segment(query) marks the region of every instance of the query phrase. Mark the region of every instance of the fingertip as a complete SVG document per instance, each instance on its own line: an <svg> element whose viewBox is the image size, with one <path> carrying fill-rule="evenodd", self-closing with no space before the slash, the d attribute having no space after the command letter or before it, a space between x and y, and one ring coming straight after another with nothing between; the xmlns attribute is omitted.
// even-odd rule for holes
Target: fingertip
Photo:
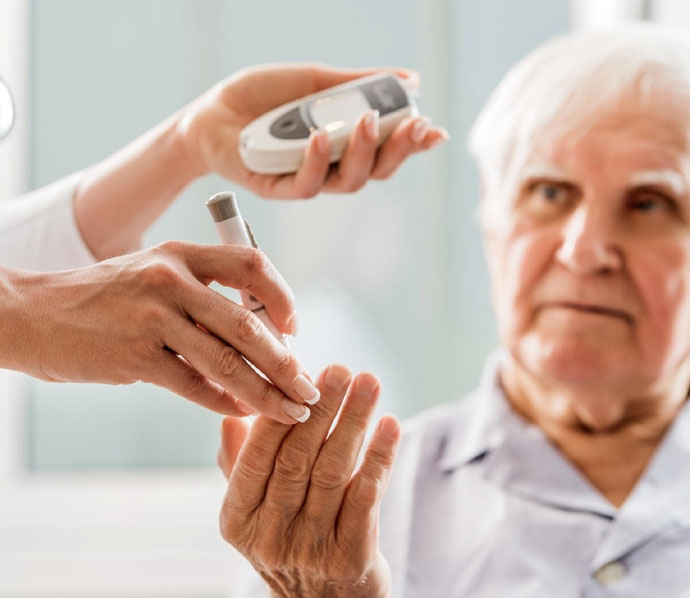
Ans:
<svg viewBox="0 0 690 598"><path fill-rule="evenodd" d="M421 76L419 71L413 69L403 68L398 68L395 72L397 75L404 79L406 84L415 89L419 88L421 80Z"/></svg>
<svg viewBox="0 0 690 598"><path fill-rule="evenodd" d="M412 140L415 144L419 144L423 141L429 130L430 124L430 119L427 117L418 117L412 126L410 132L410 136Z"/></svg>
<svg viewBox="0 0 690 598"><path fill-rule="evenodd" d="M352 376L352 372L347 366L338 363L334 363L325 368L321 376L324 385L332 392L338 392L349 386Z"/></svg>
<svg viewBox="0 0 690 598"><path fill-rule="evenodd" d="M329 140L328 135L326 131L322 129L315 129L311 134L311 146L316 153L320 155L327 155L329 147Z"/></svg>
<svg viewBox="0 0 690 598"><path fill-rule="evenodd" d="M392 414L388 413L380 419L377 427L380 434L383 438L393 442L399 438L401 431L399 420Z"/></svg>
<svg viewBox="0 0 690 598"><path fill-rule="evenodd" d="M363 372L357 376L354 382L355 391L359 394L369 396L373 398L377 398L380 392L381 384L379 379L375 374L368 372Z"/></svg>
<svg viewBox="0 0 690 598"><path fill-rule="evenodd" d="M360 121L366 135L371 141L378 141L379 135L379 110L370 110L364 114Z"/></svg>
<svg viewBox="0 0 690 598"><path fill-rule="evenodd" d="M290 335L294 337L298 334L299 328L299 324L298 317L294 311L288 318L286 323L286 327L284 331L285 333Z"/></svg>

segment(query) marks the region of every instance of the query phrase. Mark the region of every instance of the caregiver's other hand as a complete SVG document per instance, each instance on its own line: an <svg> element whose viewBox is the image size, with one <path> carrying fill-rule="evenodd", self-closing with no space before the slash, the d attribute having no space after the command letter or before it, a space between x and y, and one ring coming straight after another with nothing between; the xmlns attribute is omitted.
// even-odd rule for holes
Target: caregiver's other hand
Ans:
<svg viewBox="0 0 690 598"><path fill-rule="evenodd" d="M390 476L400 435L399 424L393 416L386 416L380 420L357 472L352 474L380 389L377 377L361 373L350 385L351 373L344 366L330 365L316 381L323 399L314 407L309 422L296 427L285 426L260 416L250 429L243 421L227 417L223 423L219 464L230 481L221 513L221 528L224 538L233 545L249 560L270 586L274 595L284 597L384 597L390 594L390 570L378 547L378 509ZM336 426L327 434L349 388Z"/></svg>
<svg viewBox="0 0 690 598"><path fill-rule="evenodd" d="M406 69L371 69L345 70L317 64L275 64L243 69L217 85L186 108L180 121L188 154L202 173L215 172L265 197L280 198L310 198L321 192L341 193L358 191L369 179L389 178L411 153L429 149L448 138L446 130L431 125L426 117L407 118L400 123L386 142L377 150L379 131L377 114L372 110L361 117L353 132L344 155L338 164L329 169L328 135L323 131L315 132L309 140L302 166L297 173L284 175L262 175L247 170L240 159L237 140L243 127L256 118L271 109L290 101L360 77L390 70L418 86L418 75Z"/></svg>
<svg viewBox="0 0 690 598"><path fill-rule="evenodd" d="M157 384L219 413L242 416L256 411L288 425L309 416L304 402L318 400L318 393L295 356L269 333L261 321L250 311L206 286L212 282L249 291L264 304L270 316L280 331L290 334L296 331L292 290L260 250L232 245L206 246L171 241L153 248L105 261L83 269L49 273L17 271L0 279L18 300L7 307L6 316L0 326L0 334L11 354L0 353L0 367L9 367L49 381L125 384L141 381ZM261 378L250 366L250 362L270 379Z"/></svg>

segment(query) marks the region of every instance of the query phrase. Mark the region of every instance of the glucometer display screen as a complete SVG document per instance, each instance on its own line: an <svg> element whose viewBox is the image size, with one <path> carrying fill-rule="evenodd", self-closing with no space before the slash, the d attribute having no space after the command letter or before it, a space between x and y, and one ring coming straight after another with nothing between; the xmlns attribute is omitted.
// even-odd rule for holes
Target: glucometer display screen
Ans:
<svg viewBox="0 0 690 598"><path fill-rule="evenodd" d="M359 90L354 90L346 93L320 99L313 103L309 107L309 111L311 118L316 126L324 129L330 132L340 127L355 121L362 114L371 108L364 95Z"/></svg>

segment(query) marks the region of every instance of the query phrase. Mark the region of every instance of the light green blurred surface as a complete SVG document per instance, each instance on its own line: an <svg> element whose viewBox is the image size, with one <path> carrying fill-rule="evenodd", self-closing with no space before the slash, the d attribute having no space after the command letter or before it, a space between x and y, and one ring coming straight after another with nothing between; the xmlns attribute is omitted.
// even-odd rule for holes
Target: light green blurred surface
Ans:
<svg viewBox="0 0 690 598"><path fill-rule="evenodd" d="M447 148L414 158L390 181L372 184L353 197L324 196L314 201L268 202L236 187L243 213L252 223L260 243L295 290L302 328L293 346L312 373L332 361L343 361L356 370L369 369L379 374L383 383L383 408L404 417L431 405L459 397L476 383L482 361L495 342L479 234L473 216L478 197L476 174L465 149L466 131L489 91L512 63L544 39L567 28L568 2L548 0L425 1L421 0L327 2L312 0L235 2L215 0L33 0L32 5L31 76L31 183L37 187L103 158L236 69L264 61L312 60L343 66L402 65L421 70L423 82L420 108L449 129L453 138ZM33 469L192 467L214 462L220 418L153 386L55 385L32 381L28 421L28 464ZM193 184L150 232L146 245L173 238L202 243L215 243L215 233L203 203L210 194L233 186L213 175ZM424 96L429 89L450 90L444 99Z"/></svg>

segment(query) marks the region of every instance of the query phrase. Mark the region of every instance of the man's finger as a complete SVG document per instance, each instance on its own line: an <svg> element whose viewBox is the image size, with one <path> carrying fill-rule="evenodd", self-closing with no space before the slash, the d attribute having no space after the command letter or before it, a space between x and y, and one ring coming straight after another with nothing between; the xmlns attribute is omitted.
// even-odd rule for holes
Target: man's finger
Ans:
<svg viewBox="0 0 690 598"><path fill-rule="evenodd" d="M346 544L353 541L364 533L374 532L378 515L378 508L390 478L400 437L400 427L398 421L392 416L384 416L380 421L369 444L358 472L354 476L346 492L338 519L338 533Z"/></svg>
<svg viewBox="0 0 690 598"><path fill-rule="evenodd" d="M328 367L319 377L317 383L322 395L321 401L311 409L312 413L309 421L292 429L282 445L276 459L272 475L266 491L266 506L273 512L280 513L282 518L289 522L302 506L310 480L311 470L341 404L351 378L351 372L344 366L335 364Z"/></svg>
<svg viewBox="0 0 690 598"><path fill-rule="evenodd" d="M263 503L265 497L267 484L272 473L276 456L284 439L292 427L272 420L266 417L259 416L253 424L239 453L229 479L228 493L225 502L242 511L253 511Z"/></svg>
<svg viewBox="0 0 690 598"><path fill-rule="evenodd" d="M337 424L326 441L313 467L307 496L304 508L306 521L317 530L316 533L327 533L332 529L342 502L342 498L351 478L366 432L371 417L374 411L380 391L380 383L373 374L360 374L353 382L339 416Z"/></svg>
<svg viewBox="0 0 690 598"><path fill-rule="evenodd" d="M243 420L231 417L225 417L221 424L221 441L217 459L218 464L227 480L230 475L237 459L239 453L248 433L248 424Z"/></svg>

